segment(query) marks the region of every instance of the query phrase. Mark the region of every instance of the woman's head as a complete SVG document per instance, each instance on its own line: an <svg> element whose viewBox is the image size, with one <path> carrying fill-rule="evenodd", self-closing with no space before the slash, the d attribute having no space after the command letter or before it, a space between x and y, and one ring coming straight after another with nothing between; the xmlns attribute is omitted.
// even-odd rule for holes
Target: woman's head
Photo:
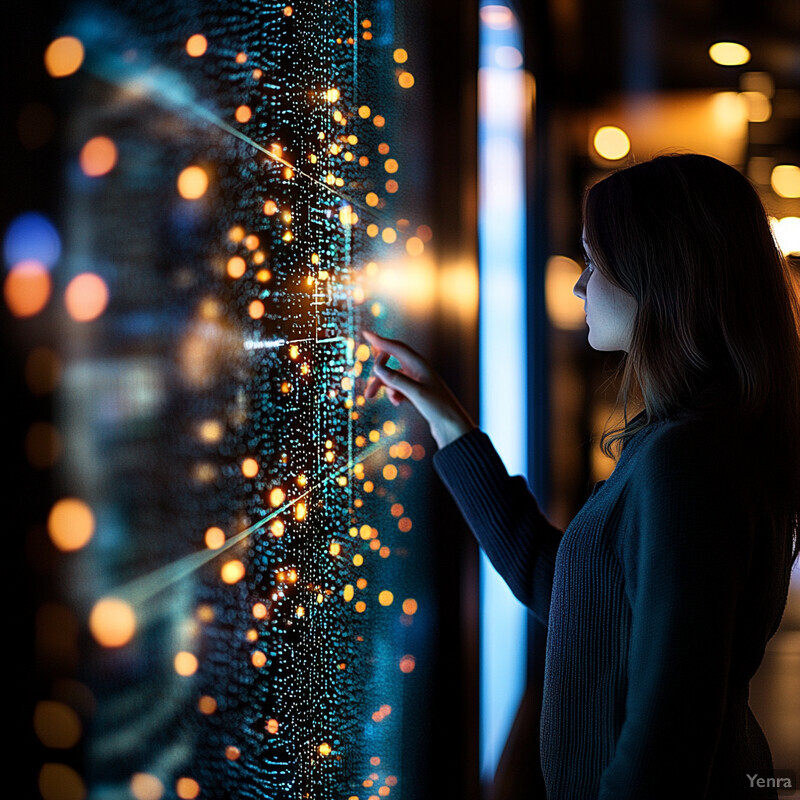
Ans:
<svg viewBox="0 0 800 800"><path fill-rule="evenodd" d="M584 197L584 243L601 274L634 300L636 305L626 363L629 390L639 389L650 415L662 416L724 396L743 412L758 413L777 388L775 379L798 354L796 306L787 266L775 244L764 209L754 188L737 170L713 158L696 154L667 155L618 171L591 187Z"/></svg>
<svg viewBox="0 0 800 800"><path fill-rule="evenodd" d="M608 455L614 442L626 439L655 417L671 416L686 411L709 409L754 430L772 451L770 471L793 515L798 512L800 489L800 309L787 264L776 245L756 189L737 170L716 159L698 154L665 155L615 172L590 188L583 199L584 247L603 279L631 300L626 308L631 316L619 398L626 419L629 396L639 394L646 410L638 426L606 431L601 445ZM590 324L592 312L591 276L585 289Z"/></svg>

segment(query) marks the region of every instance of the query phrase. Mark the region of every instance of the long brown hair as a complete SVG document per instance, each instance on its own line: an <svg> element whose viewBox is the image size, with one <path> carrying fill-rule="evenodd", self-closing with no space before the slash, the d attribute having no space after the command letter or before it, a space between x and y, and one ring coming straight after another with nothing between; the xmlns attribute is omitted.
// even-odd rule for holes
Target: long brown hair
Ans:
<svg viewBox="0 0 800 800"><path fill-rule="evenodd" d="M712 411L736 422L740 429L756 429L771 459L771 494L778 504L769 511L790 527L792 561L798 556L798 516L800 512L800 308L787 263L776 244L761 200L750 182L734 168L712 157L695 154L666 155L619 170L592 186L584 196L583 213L586 242L597 265L607 278L633 296L638 304L629 350L620 363L620 388L617 400L625 423L605 430L600 446L607 455L652 421L686 413ZM629 403L638 397L645 410L632 424L628 420Z"/></svg>

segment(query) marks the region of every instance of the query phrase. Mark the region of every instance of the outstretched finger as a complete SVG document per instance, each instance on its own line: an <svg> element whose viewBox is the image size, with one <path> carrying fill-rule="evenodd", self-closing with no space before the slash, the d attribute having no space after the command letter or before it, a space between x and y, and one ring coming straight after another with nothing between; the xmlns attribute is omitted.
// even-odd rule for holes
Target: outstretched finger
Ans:
<svg viewBox="0 0 800 800"><path fill-rule="evenodd" d="M429 367L424 357L404 342L398 340L380 336L368 330L362 330L361 333L378 351L382 351L394 356L399 360L404 367L409 367L417 373L421 375L427 374Z"/></svg>

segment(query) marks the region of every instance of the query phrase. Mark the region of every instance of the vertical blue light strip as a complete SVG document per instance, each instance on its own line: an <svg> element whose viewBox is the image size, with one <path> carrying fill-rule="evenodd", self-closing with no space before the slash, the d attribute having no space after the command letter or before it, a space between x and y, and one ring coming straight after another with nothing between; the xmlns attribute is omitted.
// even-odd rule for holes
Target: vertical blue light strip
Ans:
<svg viewBox="0 0 800 800"><path fill-rule="evenodd" d="M487 432L511 474L527 474L526 311L525 148L525 85L522 63L521 31L515 13L503 3L481 4L478 143L479 161L480 359L481 427ZM480 749L482 783L491 782L525 689L526 643L526 613L482 552L481 556Z"/></svg>

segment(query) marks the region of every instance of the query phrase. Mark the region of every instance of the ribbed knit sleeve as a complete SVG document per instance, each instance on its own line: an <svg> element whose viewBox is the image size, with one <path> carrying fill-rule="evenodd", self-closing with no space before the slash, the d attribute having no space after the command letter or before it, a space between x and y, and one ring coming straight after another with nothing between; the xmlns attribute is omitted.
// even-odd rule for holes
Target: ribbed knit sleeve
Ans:
<svg viewBox="0 0 800 800"><path fill-rule="evenodd" d="M546 625L548 621L555 557L563 532L547 521L523 476L510 476L486 433L476 428L437 451L433 457L434 467L490 560L516 597L524 604Z"/></svg>
<svg viewBox="0 0 800 800"><path fill-rule="evenodd" d="M734 466L722 464L725 453L697 445L704 440L690 427L666 427L650 437L641 450L630 488L630 521L621 549L632 622L624 721L613 758L601 776L599 800L658 800L665 799L700 800L709 797L711 770L725 724L734 641L737 604L747 579L751 532L739 501L747 487L733 488ZM730 776L746 797L746 776Z"/></svg>

